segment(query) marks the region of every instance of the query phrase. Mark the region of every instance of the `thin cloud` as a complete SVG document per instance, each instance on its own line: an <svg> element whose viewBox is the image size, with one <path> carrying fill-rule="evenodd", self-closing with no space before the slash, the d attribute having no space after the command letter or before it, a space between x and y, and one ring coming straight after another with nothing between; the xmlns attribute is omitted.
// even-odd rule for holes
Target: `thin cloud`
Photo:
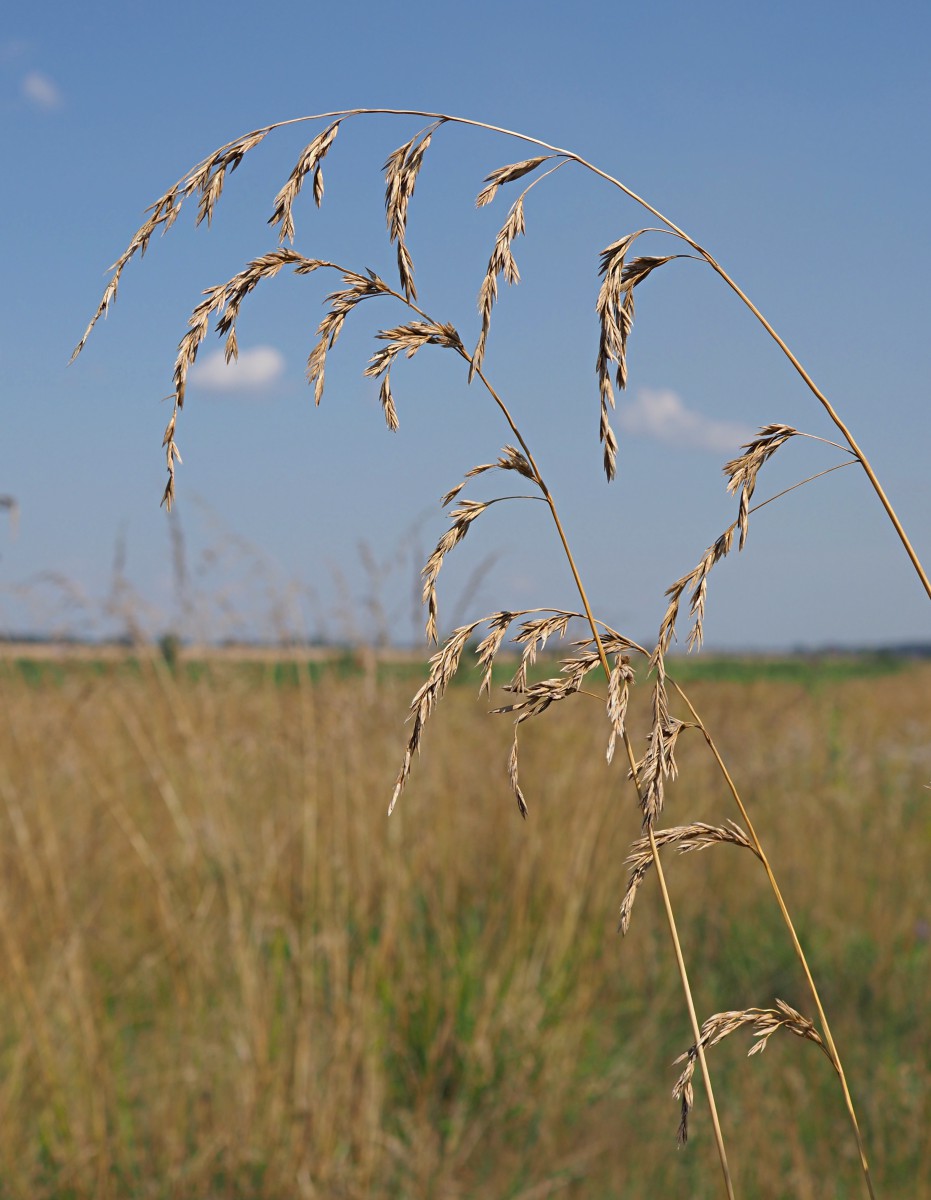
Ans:
<svg viewBox="0 0 931 1200"><path fill-rule="evenodd" d="M9 63L19 61L28 54L31 48L29 42L24 39L12 38L3 40L0 44L0 63Z"/></svg>
<svg viewBox="0 0 931 1200"><path fill-rule="evenodd" d="M619 427L626 433L648 437L670 445L683 446L723 453L731 453L754 436L753 429L740 423L714 419L688 408L676 391L641 389L633 403L622 407L618 419Z"/></svg>
<svg viewBox="0 0 931 1200"><path fill-rule="evenodd" d="M44 73L37 71L30 71L23 79L21 89L22 95L31 105L44 111L52 111L61 107L63 100L62 94L56 84Z"/></svg>
<svg viewBox="0 0 931 1200"><path fill-rule="evenodd" d="M191 373L191 381L208 390L244 393L257 391L272 384L282 376L285 366L284 356L272 346L261 345L240 351L238 358L227 364L223 351L214 351L196 364Z"/></svg>

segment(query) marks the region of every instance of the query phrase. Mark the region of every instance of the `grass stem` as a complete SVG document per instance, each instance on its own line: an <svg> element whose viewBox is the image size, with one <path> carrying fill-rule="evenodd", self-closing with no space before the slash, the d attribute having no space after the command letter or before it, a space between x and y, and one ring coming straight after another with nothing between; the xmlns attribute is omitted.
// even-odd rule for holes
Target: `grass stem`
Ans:
<svg viewBox="0 0 931 1200"><path fill-rule="evenodd" d="M734 781L714 741L688 696L674 680L674 688L687 707L697 727L701 732L734 800L766 874L804 974L819 1017L825 1042L830 1053L830 1057L840 1081L844 1099L856 1140L862 1173L870 1199L875 1200L875 1194L864 1143L840 1056L836 1046L824 1008L808 962L774 873ZM658 876L660 868L656 861Z"/></svg>
<svg viewBox="0 0 931 1200"><path fill-rule="evenodd" d="M652 821L647 821L647 828L674 953L704 1080L716 1148L729 1200L734 1200L735 1194L711 1079L701 1040L701 1033L673 909L660 859L659 849L656 843ZM547 503L591 631L606 680L610 680L611 670L598 626L553 497L541 474L530 450L506 405L479 368L476 373L501 411L525 453ZM630 766L631 777L639 799L640 791L633 748L625 728L623 739Z"/></svg>

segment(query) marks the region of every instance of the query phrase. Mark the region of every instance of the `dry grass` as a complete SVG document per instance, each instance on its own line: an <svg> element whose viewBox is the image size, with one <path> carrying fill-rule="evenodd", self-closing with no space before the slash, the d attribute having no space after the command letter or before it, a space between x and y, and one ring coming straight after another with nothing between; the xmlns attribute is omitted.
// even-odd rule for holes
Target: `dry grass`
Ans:
<svg viewBox="0 0 931 1200"><path fill-rule="evenodd" d="M674 1059L689 1043L655 894L647 893L624 943L613 934L624 885L629 819L619 819L616 781L579 696L524 745L535 820L521 822L506 794L507 722L489 721L469 688L449 690L417 774L391 821L383 814L400 732L403 684L277 682L272 668L222 666L175 677L155 662L136 671L75 665L31 683L13 666L2 667L4 721L0 727L0 936L5 967L0 988L0 1193L5 1197L494 1197L717 1194L707 1124L696 1123L687 1156L675 1156ZM930 956L925 785L931 772L930 671L926 668L809 692L796 683L695 684L699 703L746 762L742 775L824 977L861 1103L884 1195L916 1194L906 1181L927 1178L931 1046L923 1009ZM775 1039L762 1063L742 1064L746 1044L714 1048L736 1184L745 1197L856 1195L857 1177L829 1064ZM736 995L767 1009L778 995L805 1013L805 988L750 855L717 845L677 865L676 904L702 1010L719 1013ZM695 734L681 745L683 802L723 823L729 808Z"/></svg>
<svg viewBox="0 0 931 1200"><path fill-rule="evenodd" d="M515 497L473 500L458 495L465 483L491 469L516 472L530 483L531 497L545 504L576 585L580 612L547 609L492 613L453 630L431 661L428 677L411 704L412 726L389 812L408 781L426 726L459 670L471 641L482 637L476 650L486 689L498 654L509 632L522 654L508 690L515 698L495 711L515 715L508 773L521 815L528 811L518 772L518 733L523 723L584 692L588 674L601 670L606 694L596 696L608 720L607 763L622 742L642 814L644 841L634 848L632 878L620 919L626 929L638 883L651 865L659 887L693 1037L676 1093L682 1104L681 1141L685 1141L695 1062L700 1063L726 1195L736 1195L704 1050L746 1023L757 1031L759 1049L782 1027L819 1044L834 1068L852 1131L865 1190L875 1198L865 1145L844 1068L810 964L768 855L706 719L667 673L666 659L687 593L692 624L688 647L701 646L710 571L734 546L745 547L758 474L769 458L801 432L780 423L766 425L724 469L729 493L739 493L737 518L707 549L696 567L672 584L654 648L648 651L596 618L552 493L510 407L482 370L499 278L513 285L520 280L512 245L526 230L525 200L531 190L564 165L595 174L655 217L658 225L630 231L601 252L596 370L605 471L609 481L615 475L617 443L609 422L617 388L627 386L627 345L635 316L635 289L655 271L681 257L701 261L741 300L771 336L837 429L842 441L827 443L864 471L931 599L930 582L864 452L838 413L768 321L707 250L628 187L570 151L482 123L435 113L405 113L431 121L386 158L385 212L389 238L397 253L398 284L321 259L307 259L281 244L295 240L294 203L309 177L318 207L324 196L321 162L344 123L389 111L369 109L316 115L301 120L330 123L312 138L277 196L270 223L279 229L279 249L254 260L226 282L208 289L190 317L175 363L173 411L164 436L168 476L163 502L172 507L177 461L176 424L185 399L187 375L212 321L226 341L227 360L237 355L236 323L243 303L259 284L289 266L301 275L336 269L344 286L331 293L308 360L308 378L320 402L327 357L351 313L374 298L400 304L407 320L376 333L380 343L364 373L381 381L381 405L390 430L399 424L389 376L400 353L411 358L427 345L449 350L468 364L469 376L505 420L513 438L494 461L475 467L444 497L443 505L456 501L448 527L422 571L428 642L439 641L437 581L443 562L489 506ZM784 1000L718 1010L701 1025L659 847L676 843L685 850L725 844L749 847L761 865L799 964L819 1026ZM478 197L479 208L493 201L501 187L534 176L512 205L496 237L478 297L481 326L475 351L469 354L457 327L437 320L418 304L413 261L406 241L409 204L433 136L449 123L493 130L545 152L490 172ZM155 229L171 226L185 200L198 196L198 222L211 219L229 171L277 125L238 138L211 154L165 193L120 259L76 354L113 299L122 270L136 253L143 253ZM700 732L745 828L703 821L673 830L657 829L668 791L679 775L677 751L693 731ZM531 682L527 672L549 637L564 637L573 615L587 625L587 638L575 642L557 677ZM628 725L631 686L636 680L632 656L648 658L652 686L647 709L631 727L647 726L646 750L637 758ZM467 1137L464 1109L446 1117L451 1136L430 1171L471 1152L483 1133ZM159 880L165 867L122 809L113 811L131 844ZM345 1098L373 1116L383 1095L373 1067L362 1090ZM231 904L232 961L247 961L243 912ZM497 1078L491 1105L512 1111L514 1103L503 1077ZM574 772L565 781L567 795L577 792L585 756L573 755ZM644 237L676 252L630 256ZM177 825L182 813L175 789L165 795L166 808ZM590 846L590 826L563 832L581 847ZM255 1112L254 1091L240 1097L240 1115ZM431 1044L419 1069L424 1072L441 1050ZM258 985L251 979L242 983L245 1008ZM302 998L313 988L300 969ZM509 997L506 1009L521 1010L523 1001ZM247 1038L242 1061L256 1058ZM196 823L184 824L189 849ZM349 1157L361 1161L362 1147L354 1145ZM579 912L579 897L566 900ZM363 954L358 970L369 969Z"/></svg>

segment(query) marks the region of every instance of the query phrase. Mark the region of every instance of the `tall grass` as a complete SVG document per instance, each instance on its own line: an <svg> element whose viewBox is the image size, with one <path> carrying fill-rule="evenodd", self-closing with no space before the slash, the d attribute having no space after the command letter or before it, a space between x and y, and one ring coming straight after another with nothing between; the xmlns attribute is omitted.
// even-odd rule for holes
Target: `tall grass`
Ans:
<svg viewBox="0 0 931 1200"><path fill-rule="evenodd" d="M399 306L403 321L383 326L364 374L380 381L380 401L389 430L399 426L390 375L398 360L437 346L467 364L468 378L502 417L509 439L496 457L471 468L442 500L450 522L422 570L427 640L439 641L438 579L446 559L493 504L514 499L512 493L483 501L463 497L462 490L488 472L502 472L546 506L561 554L569 566L579 597L576 611L550 607L489 613L453 630L431 660L429 675L411 703L411 731L388 811L392 811L407 783L427 726L473 643L487 691L502 648L509 637L522 654L508 688L512 699L495 710L515 718L507 773L521 813L528 812L519 766L519 734L525 722L586 691L595 673L603 673L609 764L620 747L642 812L642 838L632 846L630 883L621 910L621 928L628 929L636 889L649 869L658 884L692 1034L675 1094L681 1105L679 1144L687 1142L696 1066L701 1076L725 1192L736 1195L706 1053L726 1036L748 1027L759 1038L750 1053L763 1051L772 1033L783 1030L820 1046L835 1073L852 1131L865 1190L876 1197L863 1134L823 998L781 886L712 728L667 668L666 657L687 608L689 648L701 647L710 573L718 562L746 543L752 514L785 493L751 504L764 465L792 439L813 436L779 422L768 424L724 467L728 491L738 499L735 519L706 549L696 564L669 587L655 645L647 649L596 617L587 595L584 575L552 492L511 403L484 372L485 351L501 279L512 284L520 280L512 246L526 232L525 205L534 189L563 166L592 173L650 214L656 225L632 229L601 251L596 369L604 468L609 481L616 472L617 442L610 423L616 389L627 386L627 344L633 326L635 289L649 277L682 257L700 260L739 298L785 355L838 431L841 442L815 438L844 457L818 474L858 465L878 498L930 599L931 583L875 472L842 416L754 303L707 249L627 185L570 151L484 123L433 113L371 109L321 114L301 121L327 122L304 148L276 197L270 223L278 229L279 247L252 260L225 282L206 289L189 319L175 362L172 413L163 437L168 477L162 501L171 509L180 457L176 438L190 370L213 323L224 340L227 360L238 355L237 323L243 304L258 285L289 269L301 276L337 271L343 284L328 296L306 372L318 404L323 396L327 359L348 319L375 300ZM747 849L762 866L804 978L810 1017L779 996L700 1018L660 848L704 849L716 844ZM433 138L449 124L494 131L533 147L534 156L501 166L486 176L476 204L491 204L501 189L521 186L493 243L478 299L481 327L475 347L469 350L455 325L436 319L419 299L407 237L408 206ZM294 250L295 205L305 183L319 207L324 197L323 162L342 126L366 115L427 117L429 123L391 153L384 164L387 231L397 255L397 285L368 270L350 268ZM220 147L164 192L119 260L75 356L114 299L123 270L136 254L143 254L155 233L170 229L187 200L197 198L197 221L211 221L228 176L250 151L286 122L250 132ZM679 739L695 730L702 736L745 828L692 819L674 828L659 828L668 786L677 778ZM566 637L574 620L588 627L554 677L531 681L530 672L548 641ZM652 681L648 711L639 715L647 746L638 756L632 739L631 700L638 656L647 660ZM567 795L578 787L578 754L565 780ZM640 253L656 240L669 253ZM580 847L594 846L598 836L581 833Z"/></svg>
<svg viewBox="0 0 931 1200"><path fill-rule="evenodd" d="M689 1040L659 907L644 896L626 941L612 936L629 831L619 816L616 780L584 709L572 707L528 735L522 769L535 798L532 822L501 820L499 763L509 732L476 709L470 687L449 692L407 797L389 822L372 819L389 784L405 684L258 671L220 663L187 675L153 660L138 667L71 668L30 678L10 665L0 671L5 720L0 724L0 1196L25 1197L503 1197L716 1194L709 1130L697 1122L687 1155L669 1155L671 1060ZM924 1018L931 951L928 808L915 800L931 769L931 669L924 667L817 688L777 679L692 685L728 752L741 749L760 818L813 958L860 1090L878 1183L888 1195L912 1195L931 1169L926 1133L931 1093L931 1033ZM857 1195L857 1165L828 1063L775 1040L762 1061L744 1062L740 1036L714 1050L735 1186L746 1197ZM677 916L700 1008L709 1012L730 994L761 1005L799 992L798 968L752 859L712 852L678 862ZM689 806L715 822L730 812L699 744L682 748Z"/></svg>

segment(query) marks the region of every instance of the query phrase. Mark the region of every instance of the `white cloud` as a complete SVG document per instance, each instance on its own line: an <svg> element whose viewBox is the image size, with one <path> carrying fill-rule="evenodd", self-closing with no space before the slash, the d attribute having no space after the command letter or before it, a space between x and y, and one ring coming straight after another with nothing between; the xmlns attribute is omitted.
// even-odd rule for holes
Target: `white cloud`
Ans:
<svg viewBox="0 0 931 1200"><path fill-rule="evenodd" d="M191 380L206 389L217 391L250 392L257 391L275 382L284 373L285 363L283 355L272 346L261 345L240 351L238 359L227 364L223 351L218 350L197 361L191 373Z"/></svg>
<svg viewBox="0 0 931 1200"><path fill-rule="evenodd" d="M49 112L61 107L62 102L62 96L56 84L46 75L38 71L30 71L23 79L21 87L22 94L27 101L35 107Z"/></svg>
<svg viewBox="0 0 931 1200"><path fill-rule="evenodd" d="M740 423L713 419L688 408L678 394L670 390L640 389L634 403L620 407L618 425L626 433L648 437L672 445L684 446L724 453L734 452L754 436L754 430Z"/></svg>

